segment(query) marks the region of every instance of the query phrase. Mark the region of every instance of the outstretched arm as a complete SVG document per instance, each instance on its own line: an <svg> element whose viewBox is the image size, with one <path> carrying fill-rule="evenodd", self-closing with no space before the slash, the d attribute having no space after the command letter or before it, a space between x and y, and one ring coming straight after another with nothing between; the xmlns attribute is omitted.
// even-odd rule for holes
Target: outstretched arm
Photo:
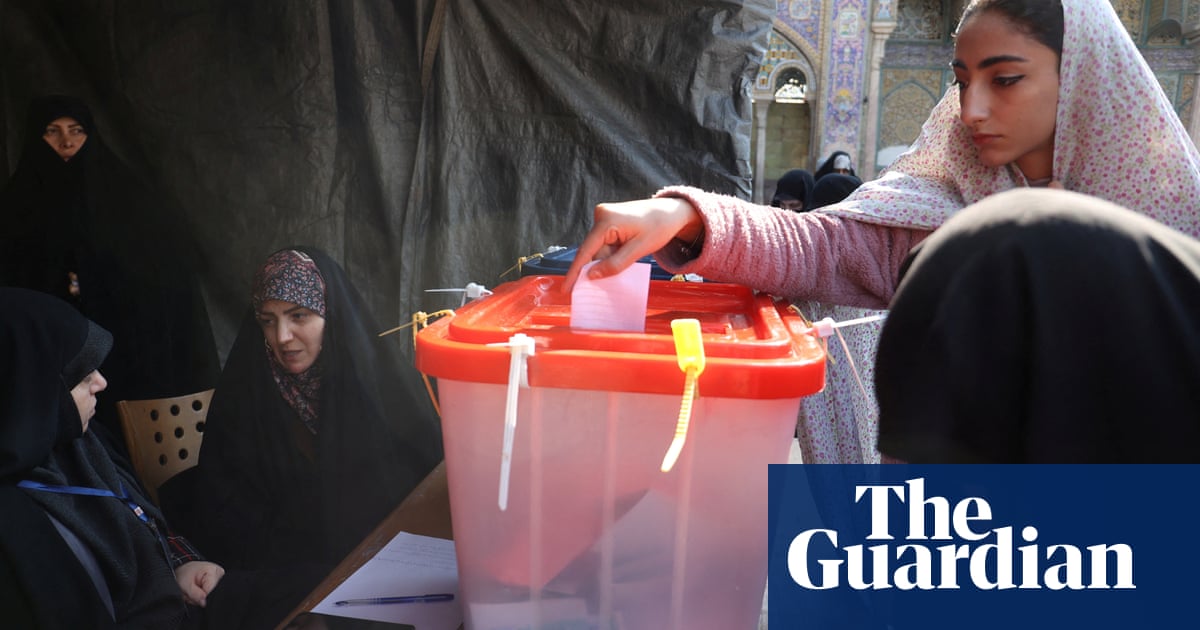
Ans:
<svg viewBox="0 0 1200 630"><path fill-rule="evenodd" d="M582 242L564 280L563 291L570 291L584 265L592 260L599 260L598 264L589 270L589 277L596 279L606 277L620 272L642 257L658 251L675 238L687 243L694 243L701 237L704 225L699 214L686 199L657 197L643 200L614 203L602 203L595 206L593 227Z"/></svg>
<svg viewBox="0 0 1200 630"><path fill-rule="evenodd" d="M596 206L594 227L581 246L563 285L569 291L583 265L594 259L601 261L588 272L598 278L620 271L641 257L653 253L664 268L677 273L695 273L713 280L739 283L782 296L871 308L885 308L895 289L899 269L909 250L931 233L927 230L886 226L837 217L820 212L797 213L754 204L736 198L687 187L669 187L652 199Z"/></svg>

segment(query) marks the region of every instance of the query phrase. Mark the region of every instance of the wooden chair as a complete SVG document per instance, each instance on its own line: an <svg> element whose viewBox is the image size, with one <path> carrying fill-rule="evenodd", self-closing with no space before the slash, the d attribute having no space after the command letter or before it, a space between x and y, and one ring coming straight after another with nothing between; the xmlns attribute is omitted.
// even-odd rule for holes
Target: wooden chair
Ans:
<svg viewBox="0 0 1200 630"><path fill-rule="evenodd" d="M158 503L158 489L166 481L175 475L197 464L209 404L215 390L210 389L196 393L182 396L157 399L117 401L117 407L131 461L139 478L154 501Z"/></svg>

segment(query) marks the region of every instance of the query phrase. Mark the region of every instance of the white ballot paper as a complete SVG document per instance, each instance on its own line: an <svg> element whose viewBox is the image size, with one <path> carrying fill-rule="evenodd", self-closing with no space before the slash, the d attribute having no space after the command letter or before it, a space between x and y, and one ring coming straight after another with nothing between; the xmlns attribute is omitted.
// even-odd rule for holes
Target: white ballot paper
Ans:
<svg viewBox="0 0 1200 630"><path fill-rule="evenodd" d="M417 630L455 630L463 623L462 603L459 597L454 541L400 532L382 549L312 609L314 613L361 619L414 625ZM373 603L380 599L399 603Z"/></svg>
<svg viewBox="0 0 1200 630"><path fill-rule="evenodd" d="M587 279L587 272L596 262L584 266L572 291L570 327L574 329L633 332L644 333L651 265L646 263L635 263L625 270L613 276L597 280Z"/></svg>

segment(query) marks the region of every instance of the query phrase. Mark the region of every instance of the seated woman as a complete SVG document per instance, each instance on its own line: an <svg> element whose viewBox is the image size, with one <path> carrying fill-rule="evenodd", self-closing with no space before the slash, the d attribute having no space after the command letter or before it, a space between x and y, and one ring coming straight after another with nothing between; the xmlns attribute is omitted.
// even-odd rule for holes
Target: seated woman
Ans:
<svg viewBox="0 0 1200 630"><path fill-rule="evenodd" d="M1026 190L997 194L951 218L916 249L905 265L877 353L876 389L880 407L879 450L886 455L910 462L1071 463L1200 462L1200 291L1200 241L1101 199L1064 191Z"/></svg>
<svg viewBox="0 0 1200 630"><path fill-rule="evenodd" d="M222 566L203 560L184 539L173 535L158 509L147 500L133 474L102 436L103 426L88 430L97 405L96 395L108 384L97 369L112 347L112 336L61 299L26 289L0 288L0 445L0 607L5 627L60 628L104 628L108 627L171 628L199 627L205 617L195 606L203 607L225 574ZM235 627L224 619L211 627Z"/></svg>
<svg viewBox="0 0 1200 630"><path fill-rule="evenodd" d="M377 337L380 329L342 269L327 255L310 247L276 251L254 275L251 306L228 357L211 404L197 470L197 497L201 530L192 535L216 558L232 567L267 569L307 563L331 568L387 516L442 458L440 426L428 400L406 387L395 339Z"/></svg>

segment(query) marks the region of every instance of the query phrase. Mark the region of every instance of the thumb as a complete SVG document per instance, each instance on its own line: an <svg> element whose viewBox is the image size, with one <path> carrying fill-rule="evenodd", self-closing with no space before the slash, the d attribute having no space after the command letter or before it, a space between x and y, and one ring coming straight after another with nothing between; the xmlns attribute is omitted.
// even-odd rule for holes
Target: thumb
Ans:
<svg viewBox="0 0 1200 630"><path fill-rule="evenodd" d="M589 267L586 272L588 279L597 280L609 277L617 274L623 271L639 260L630 249L627 248L623 250L618 250L608 257L596 261L595 264Z"/></svg>
<svg viewBox="0 0 1200 630"><path fill-rule="evenodd" d="M184 598L187 602L197 606L204 607L206 603L206 596L207 594L203 588L195 584L188 584L186 588L184 588Z"/></svg>

